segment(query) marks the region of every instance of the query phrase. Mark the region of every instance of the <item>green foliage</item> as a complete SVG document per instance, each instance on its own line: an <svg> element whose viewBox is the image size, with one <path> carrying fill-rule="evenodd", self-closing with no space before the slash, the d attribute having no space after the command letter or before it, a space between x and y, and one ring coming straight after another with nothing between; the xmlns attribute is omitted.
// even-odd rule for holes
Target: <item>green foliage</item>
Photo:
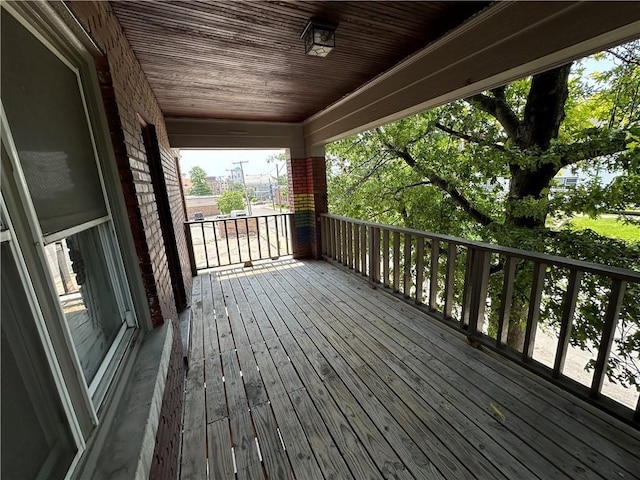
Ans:
<svg viewBox="0 0 640 480"><path fill-rule="evenodd" d="M573 231L589 229L600 235L612 238L623 240L627 242L640 242L640 224L631 220L632 223L621 221L614 217L591 218L587 217L574 217L565 226Z"/></svg>
<svg viewBox="0 0 640 480"><path fill-rule="evenodd" d="M213 195L213 191L206 177L206 173L200 166L194 166L189 172L190 177L192 184L192 186L187 192L188 195L204 196L209 195Z"/></svg>
<svg viewBox="0 0 640 480"><path fill-rule="evenodd" d="M244 197L242 191L234 190L228 190L222 194L218 200L217 204L219 209L222 214L229 214L233 210L241 210L245 208Z"/></svg>
<svg viewBox="0 0 640 480"><path fill-rule="evenodd" d="M555 255L640 270L640 244L623 242L588 230L563 229L555 232L544 228L546 218L562 219L578 214L596 216L611 210L640 209L640 41L599 56L608 58L607 71L586 75L588 62L576 62L569 77L567 98L561 106L565 116L558 117L560 126L547 144L525 143L521 136L530 132L515 127L490 108L480 108L478 99L501 104L512 113L518 127L536 123L527 108L534 82L531 77L473 98L451 103L329 145L326 154L330 212L356 218L485 241ZM607 375L612 380L635 386L640 382L638 351L640 340L640 291L635 283L627 290ZM582 349L597 349L610 286L605 279L585 274L582 281L571 342ZM528 262L518 264L510 324L516 349L526 318L534 267ZM551 329L556 328L562 313L562 294L566 289L568 272L556 268L547 272L541 321ZM502 281L501 258L494 258L489 288L489 332L495 335ZM590 172L591 178L576 187L555 193L552 177L564 166ZM597 173L604 170L618 172L615 181L607 185L599 181ZM457 286L463 283L464 267L456 272ZM458 265L464 265L464 252L460 253ZM528 227L520 220L534 219ZM460 301L460 290L453 295Z"/></svg>

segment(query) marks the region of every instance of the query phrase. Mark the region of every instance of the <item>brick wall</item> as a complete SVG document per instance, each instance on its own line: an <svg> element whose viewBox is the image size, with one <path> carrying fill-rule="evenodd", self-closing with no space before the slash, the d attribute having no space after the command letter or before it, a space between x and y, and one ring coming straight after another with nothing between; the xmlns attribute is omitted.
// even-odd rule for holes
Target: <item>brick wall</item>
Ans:
<svg viewBox="0 0 640 480"><path fill-rule="evenodd" d="M171 209L179 255L184 274L185 289L190 293L191 281L187 248L183 225L184 215L180 190L180 180L175 163L175 152L170 148L163 117L154 95L112 11L108 2L71 1L69 5L87 31L106 54L106 58L98 59L97 64L119 170L146 290L153 323L158 326L166 319L178 319L152 184L138 115L147 122L155 125Z"/></svg>
<svg viewBox="0 0 640 480"><path fill-rule="evenodd" d="M292 201L292 210L294 214L295 227L294 238L294 257L299 258L321 258L321 244L319 215L328 211L327 202L326 162L324 157L310 157L301 159L288 159L288 171L290 199Z"/></svg>
<svg viewBox="0 0 640 480"><path fill-rule="evenodd" d="M67 3L85 29L106 55L95 60L107 115L121 183L153 325L161 325L165 320L174 321L174 340L169 371L166 382L151 472L152 479L177 478L183 392L182 345L175 300L156 202L143 140L140 118L155 126L178 251L187 297L190 297L192 281L186 240L183 225L185 214L181 191L181 181L177 167L175 153L170 147L161 110L137 60L134 55L108 2L71 1Z"/></svg>

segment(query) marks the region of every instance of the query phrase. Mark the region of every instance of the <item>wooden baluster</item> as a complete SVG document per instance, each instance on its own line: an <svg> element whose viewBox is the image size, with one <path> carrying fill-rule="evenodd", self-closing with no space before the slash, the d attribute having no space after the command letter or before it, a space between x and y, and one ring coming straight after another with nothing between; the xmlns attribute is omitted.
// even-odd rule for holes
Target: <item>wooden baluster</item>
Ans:
<svg viewBox="0 0 640 480"><path fill-rule="evenodd" d="M374 284L378 284L380 279L380 245L379 241L380 233L379 228L373 226L369 228L369 274L370 282Z"/></svg>
<svg viewBox="0 0 640 480"><path fill-rule="evenodd" d="M333 235L332 239L333 245L332 244L333 256L333 260L337 261L339 254L339 225L338 220L332 218L332 233Z"/></svg>
<svg viewBox="0 0 640 480"><path fill-rule="evenodd" d="M416 249L416 289L415 300L416 304L422 304L423 298L424 276L424 251L425 237L421 236L417 236L416 241L417 242Z"/></svg>
<svg viewBox="0 0 640 480"><path fill-rule="evenodd" d="M462 312L460 320L460 327L464 329L468 328L472 301L473 287L472 277L475 253L477 252L472 248L467 246L467 251L463 289Z"/></svg>
<svg viewBox="0 0 640 480"><path fill-rule="evenodd" d="M447 251L447 267L445 285L445 294L444 317L448 319L452 317L454 293L455 281L456 258L457 254L457 245L453 242L449 241Z"/></svg>
<svg viewBox="0 0 640 480"><path fill-rule="evenodd" d="M432 239L431 250L430 269L429 308L434 311L437 309L438 278L439 262L440 244L438 239Z"/></svg>
<svg viewBox="0 0 640 480"><path fill-rule="evenodd" d="M572 270L570 272L567 290L564 297L564 303L557 349L555 357L554 366L552 376L558 379L562 373L564 366L567 352L571 335L573 319L576 304L580 287L582 271Z"/></svg>
<svg viewBox="0 0 640 480"><path fill-rule="evenodd" d="M614 279L609 298L609 302L607 307L599 349L592 381L590 394L592 398L597 398L600 394L604 380L611 348L615 337L615 331L618 321L620 310L622 305L627 282L619 279Z"/></svg>
<svg viewBox="0 0 640 480"><path fill-rule="evenodd" d="M385 287L389 287L390 271L389 265L390 249L390 245L389 230L385 228L383 231L382 251L383 257L383 284Z"/></svg>
<svg viewBox="0 0 640 480"><path fill-rule="evenodd" d="M342 221L340 220L336 220L336 261L340 263L341 263L342 259Z"/></svg>
<svg viewBox="0 0 640 480"><path fill-rule="evenodd" d="M347 222L343 220L340 226L340 250L342 251L342 255L339 262L346 266L348 262L347 257L348 259L349 253L347 250Z"/></svg>
<svg viewBox="0 0 640 480"><path fill-rule="evenodd" d="M353 224L354 250L354 268L356 272L361 272L360 241L361 243L360 234L360 224Z"/></svg>
<svg viewBox="0 0 640 480"><path fill-rule="evenodd" d="M353 269L353 225L350 221L347 224L347 264L350 269Z"/></svg>
<svg viewBox="0 0 640 480"><path fill-rule="evenodd" d="M408 299L410 296L411 281L412 279L411 270L412 260L411 256L412 250L412 235L405 233L404 236L403 263L403 296Z"/></svg>
<svg viewBox="0 0 640 480"><path fill-rule="evenodd" d="M393 235L393 292L399 292L400 274L400 233L394 230Z"/></svg>
<svg viewBox="0 0 640 480"><path fill-rule="evenodd" d="M535 263L534 270L534 275L530 297L528 314L522 356L522 360L526 362L530 361L533 355L540 311L540 303L542 294L544 287L545 276L547 265L544 263Z"/></svg>
<svg viewBox="0 0 640 480"><path fill-rule="evenodd" d="M367 275L367 228L364 224L360 230L360 250L362 270L362 275L365 276Z"/></svg>
<svg viewBox="0 0 640 480"><path fill-rule="evenodd" d="M488 283L490 260L491 256L490 252L477 250L474 260L474 265L472 269L472 296L468 330L470 335L475 335L481 331L484 321Z"/></svg>
<svg viewBox="0 0 640 480"><path fill-rule="evenodd" d="M496 343L498 347L506 345L508 336L510 315L513 297L515 274L517 259L511 256L507 256L504 268L504 273L503 284L498 322L498 330L496 338Z"/></svg>

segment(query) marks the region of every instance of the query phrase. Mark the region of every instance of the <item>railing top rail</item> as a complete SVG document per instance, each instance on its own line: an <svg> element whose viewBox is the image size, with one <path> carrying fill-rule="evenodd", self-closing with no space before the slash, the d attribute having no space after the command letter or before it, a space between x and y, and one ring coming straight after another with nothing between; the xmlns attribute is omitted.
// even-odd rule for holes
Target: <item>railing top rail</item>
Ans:
<svg viewBox="0 0 640 480"><path fill-rule="evenodd" d="M286 217L294 215L290 212L289 212L287 213L279 213L259 215L243 216L232 218L207 219L203 220L188 220L184 222L185 225L196 224L209 223L213 223L217 222L238 220L240 221L246 219L258 218L273 217L285 216Z"/></svg>
<svg viewBox="0 0 640 480"><path fill-rule="evenodd" d="M380 228L395 232L411 234L420 237L425 237L468 247L483 251L511 256L540 263L544 263L584 272L607 276L611 278L640 283L640 272L632 270L593 263L570 258L551 255L476 241L452 236L383 224L330 214L320 214L324 217L353 223L361 225Z"/></svg>

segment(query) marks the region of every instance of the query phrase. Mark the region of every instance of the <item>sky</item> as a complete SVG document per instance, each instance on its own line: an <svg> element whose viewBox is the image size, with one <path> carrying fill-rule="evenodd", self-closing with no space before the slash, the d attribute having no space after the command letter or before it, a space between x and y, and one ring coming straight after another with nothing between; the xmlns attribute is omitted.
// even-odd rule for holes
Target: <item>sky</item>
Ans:
<svg viewBox="0 0 640 480"><path fill-rule="evenodd" d="M182 149L180 152L180 165L182 176L188 176L189 172L194 166L198 166L204 169L208 176L228 176L230 170L239 166L234 164L234 162L245 161L249 162L242 165L245 175L256 175L269 174L276 175L276 163L266 163L267 156L283 152L283 150L218 150L214 149L208 150L188 150ZM279 162L281 170L285 162Z"/></svg>

